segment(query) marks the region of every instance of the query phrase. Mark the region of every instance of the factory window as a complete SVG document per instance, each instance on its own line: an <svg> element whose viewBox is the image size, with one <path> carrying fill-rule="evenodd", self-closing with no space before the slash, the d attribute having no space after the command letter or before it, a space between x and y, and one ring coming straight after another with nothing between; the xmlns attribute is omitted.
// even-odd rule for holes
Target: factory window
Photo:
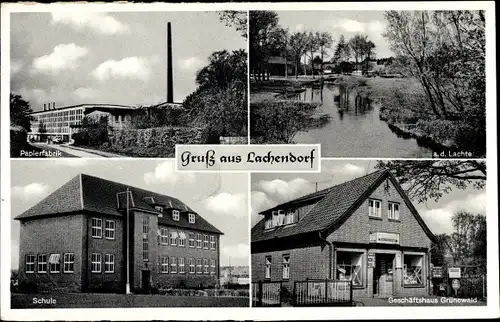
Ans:
<svg viewBox="0 0 500 322"><path fill-rule="evenodd" d="M177 245L178 232L176 231L171 230L170 233L170 244L175 246L176 245Z"/></svg>
<svg viewBox="0 0 500 322"><path fill-rule="evenodd" d="M183 257L179 257L178 259L179 273L185 273L185 258Z"/></svg>
<svg viewBox="0 0 500 322"><path fill-rule="evenodd" d="M189 258L189 273L194 274L195 272L195 259L193 258Z"/></svg>
<svg viewBox="0 0 500 322"><path fill-rule="evenodd" d="M216 261L213 259L210 260L211 274L215 274Z"/></svg>
<svg viewBox="0 0 500 322"><path fill-rule="evenodd" d="M115 258L114 254L105 254L105 273L114 273L115 267Z"/></svg>
<svg viewBox="0 0 500 322"><path fill-rule="evenodd" d="M91 256L91 272L94 273L100 273L101 271L101 254L99 253L92 253Z"/></svg>
<svg viewBox="0 0 500 322"><path fill-rule="evenodd" d="M108 239L115 239L115 221L111 220L106 220L105 223L105 238Z"/></svg>
<svg viewBox="0 0 500 322"><path fill-rule="evenodd" d="M180 212L177 210L173 210L172 213L172 219L175 221L179 221L180 217Z"/></svg>
<svg viewBox="0 0 500 322"><path fill-rule="evenodd" d="M178 246L181 247L185 247L186 235L184 232L180 231L179 233L179 237Z"/></svg>
<svg viewBox="0 0 500 322"><path fill-rule="evenodd" d="M210 248L213 250L217 249L216 248L216 237L214 236L210 236Z"/></svg>
<svg viewBox="0 0 500 322"><path fill-rule="evenodd" d="M205 249L209 249L209 237L208 235L204 235L203 238L203 248Z"/></svg>
<svg viewBox="0 0 500 322"><path fill-rule="evenodd" d="M42 255L38 255L38 270L37 268L38 273L46 273L47 271L47 255L45 254L40 254Z"/></svg>
<svg viewBox="0 0 500 322"><path fill-rule="evenodd" d="M271 277L271 273L272 257L270 256L266 256L265 259L265 279L270 279Z"/></svg>
<svg viewBox="0 0 500 322"><path fill-rule="evenodd" d="M204 273L207 274L209 273L209 263L207 258L204 258L203 261L204 269Z"/></svg>
<svg viewBox="0 0 500 322"><path fill-rule="evenodd" d="M189 247L194 248L195 246L195 234L193 233L189 233Z"/></svg>
<svg viewBox="0 0 500 322"><path fill-rule="evenodd" d="M168 270L169 264L169 262L168 257L161 257L161 273L168 273L169 269Z"/></svg>
<svg viewBox="0 0 500 322"><path fill-rule="evenodd" d="M289 279L290 277L290 255L283 255L283 271L282 275L283 279Z"/></svg>
<svg viewBox="0 0 500 322"><path fill-rule="evenodd" d="M388 204L388 219L397 220L399 220L399 205L398 203L390 202Z"/></svg>
<svg viewBox="0 0 500 322"><path fill-rule="evenodd" d="M171 270L170 268L170 273L177 273L177 258L175 257L171 257L170 260L170 264Z"/></svg>
<svg viewBox="0 0 500 322"><path fill-rule="evenodd" d="M424 259L423 255L414 255L404 254L404 272L403 270L404 277L404 282L405 286L423 286L423 259Z"/></svg>
<svg viewBox="0 0 500 322"><path fill-rule="evenodd" d="M381 216L381 201L379 200L374 200L370 199L369 202L369 216L372 217L376 217L380 218Z"/></svg>
<svg viewBox="0 0 500 322"><path fill-rule="evenodd" d="M169 243L169 239L168 230L165 228L161 228L160 231L160 243L163 245L168 245Z"/></svg>
<svg viewBox="0 0 500 322"><path fill-rule="evenodd" d="M102 238L102 219L98 218L92 218L92 227L91 231L93 239L94 238Z"/></svg>
<svg viewBox="0 0 500 322"><path fill-rule="evenodd" d="M195 223L195 214L191 213L189 213L189 223Z"/></svg>
<svg viewBox="0 0 500 322"><path fill-rule="evenodd" d="M197 272L199 274L203 273L202 272L202 260L201 258L197 258L196 260Z"/></svg>
<svg viewBox="0 0 500 322"><path fill-rule="evenodd" d="M60 254L51 254L49 258L49 261L50 273L59 273L60 271Z"/></svg>
<svg viewBox="0 0 500 322"><path fill-rule="evenodd" d="M66 253L64 254L63 263L63 272L66 273L73 273L74 271L74 262L75 258L74 257L74 253Z"/></svg>
<svg viewBox="0 0 500 322"><path fill-rule="evenodd" d="M336 276L337 280L345 280L349 281L352 280L353 286L357 286L359 287L363 285L362 264L362 258L363 254L355 252L337 252L336 269Z"/></svg>
<svg viewBox="0 0 500 322"><path fill-rule="evenodd" d="M202 248L202 235L200 234L195 235L197 236L197 238L196 242L197 248Z"/></svg>

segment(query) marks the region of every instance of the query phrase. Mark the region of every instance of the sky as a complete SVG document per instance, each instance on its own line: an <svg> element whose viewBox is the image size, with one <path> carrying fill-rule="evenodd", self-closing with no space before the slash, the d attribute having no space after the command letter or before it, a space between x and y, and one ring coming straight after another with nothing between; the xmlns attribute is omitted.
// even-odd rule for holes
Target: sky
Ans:
<svg viewBox="0 0 500 322"><path fill-rule="evenodd" d="M282 203L316 191L316 182L318 182L318 190L324 189L342 183L375 171L376 160L354 160L344 161L322 160L321 167L321 173L307 174L290 173L286 174L253 173L251 179L251 207L252 211L251 226L255 225L262 217L258 213ZM465 190L453 189L449 194L445 195L437 202L430 200L425 203L419 203L412 201L419 214L434 234L453 233L451 218L454 213L459 210L486 215L486 189L477 190L470 187Z"/></svg>
<svg viewBox="0 0 500 322"><path fill-rule="evenodd" d="M248 209L248 175L244 173L227 174L227 173L214 174L174 172L174 160L115 160L101 161L90 159L68 159L54 160L47 161L17 160L11 162L11 222L12 226L11 267L18 268L19 244L19 221L12 219L30 208L71 179L81 173L87 174L122 183L178 198L185 203L213 225L224 233L221 237L221 265L249 266L249 232Z"/></svg>
<svg viewBox="0 0 500 322"><path fill-rule="evenodd" d="M235 28L226 26L219 20L217 12L72 12L57 11L42 13L11 13L11 92L20 94L30 102L34 111L43 109L43 103L55 102L57 106L87 103L100 103L134 105L152 104L166 101L166 22L171 22L172 26L174 85L174 102L180 102L196 89L195 78L196 71L205 66L211 53L225 49L230 51L247 48L246 41Z"/></svg>
<svg viewBox="0 0 500 322"><path fill-rule="evenodd" d="M328 59L333 56L335 46L338 42L340 35L344 35L346 41L353 36L357 34L367 34L369 39L375 44L375 48L376 58L380 58L389 57L393 55L386 40L382 35L385 29L387 23L384 17L384 11L275 11L278 13L279 23L283 28L288 28L290 32L303 31L325 31L331 33L333 40L333 45L326 56Z"/></svg>

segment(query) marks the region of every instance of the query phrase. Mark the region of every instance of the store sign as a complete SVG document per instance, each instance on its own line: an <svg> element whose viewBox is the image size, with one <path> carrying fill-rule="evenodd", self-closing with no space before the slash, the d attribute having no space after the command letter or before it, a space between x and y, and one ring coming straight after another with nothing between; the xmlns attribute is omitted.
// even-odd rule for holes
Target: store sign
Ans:
<svg viewBox="0 0 500 322"><path fill-rule="evenodd" d="M443 278L442 267L433 267L431 272L432 276L432 278Z"/></svg>
<svg viewBox="0 0 500 322"><path fill-rule="evenodd" d="M371 233L370 234L370 243L374 243L391 244L399 245L400 243L399 238L399 234L395 233L375 232Z"/></svg>
<svg viewBox="0 0 500 322"><path fill-rule="evenodd" d="M449 278L461 278L461 271L459 267L457 268L448 268L448 272Z"/></svg>

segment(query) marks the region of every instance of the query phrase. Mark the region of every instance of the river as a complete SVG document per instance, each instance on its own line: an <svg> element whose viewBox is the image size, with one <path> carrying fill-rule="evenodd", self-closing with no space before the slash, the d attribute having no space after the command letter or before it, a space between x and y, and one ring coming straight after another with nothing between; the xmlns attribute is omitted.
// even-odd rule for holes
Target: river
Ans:
<svg viewBox="0 0 500 322"><path fill-rule="evenodd" d="M348 96L348 102L339 98L341 90L338 85L330 84L324 84L321 89L319 85L314 87L308 86L305 91L288 97L305 101L310 101L322 103L315 112L318 115L328 114L331 119L326 125L320 128L299 132L294 139L294 143L321 143L322 157L379 157L412 158L432 157L432 150L419 144L415 138L404 138L399 136L391 130L386 122L379 119L381 103L369 100L358 101L357 108L355 102L355 95L352 91ZM345 108L339 110L341 103Z"/></svg>

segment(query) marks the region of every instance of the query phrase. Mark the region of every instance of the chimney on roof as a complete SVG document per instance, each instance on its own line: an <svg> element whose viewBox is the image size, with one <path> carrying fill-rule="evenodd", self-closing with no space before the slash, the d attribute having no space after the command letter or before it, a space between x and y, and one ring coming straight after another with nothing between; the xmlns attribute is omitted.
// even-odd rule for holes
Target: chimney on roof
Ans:
<svg viewBox="0 0 500 322"><path fill-rule="evenodd" d="M56 109L55 106L55 102L52 102L52 109L55 110Z"/></svg>
<svg viewBox="0 0 500 322"><path fill-rule="evenodd" d="M44 103L43 106L43 111L46 111L46 103Z"/></svg>
<svg viewBox="0 0 500 322"><path fill-rule="evenodd" d="M173 78L172 57L172 45L171 28L171 24L169 21L167 24L167 79L167 103L173 103Z"/></svg>

